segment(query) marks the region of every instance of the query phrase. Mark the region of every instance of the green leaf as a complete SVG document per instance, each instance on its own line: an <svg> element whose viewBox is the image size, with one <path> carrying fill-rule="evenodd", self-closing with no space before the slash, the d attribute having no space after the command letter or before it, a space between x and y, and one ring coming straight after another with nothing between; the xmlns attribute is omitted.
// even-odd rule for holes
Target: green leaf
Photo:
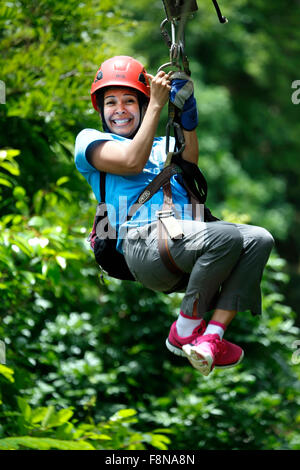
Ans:
<svg viewBox="0 0 300 470"><path fill-rule="evenodd" d="M51 426L51 424L49 425L49 424L51 421L52 415L56 414L55 413L55 409L53 405L52 405L47 408L47 411L41 424L43 426L41 427L47 428L45 427Z"/></svg>
<svg viewBox="0 0 300 470"><path fill-rule="evenodd" d="M3 216L1 220L1 222L3 225L7 225L8 224L12 221L15 216L15 214L10 214Z"/></svg>
<svg viewBox="0 0 300 470"><path fill-rule="evenodd" d="M152 446L161 450L167 450L168 448L166 444L158 437L153 437L150 442Z"/></svg>
<svg viewBox="0 0 300 470"><path fill-rule="evenodd" d="M40 227L47 225L48 223L46 219L42 217L38 216L33 216L28 222L28 226L31 227L31 226L39 228Z"/></svg>
<svg viewBox="0 0 300 470"><path fill-rule="evenodd" d="M13 149L9 149L7 150L0 150L0 160L9 159L11 159L20 154L20 151L18 150Z"/></svg>
<svg viewBox="0 0 300 470"><path fill-rule="evenodd" d="M13 244L15 245L26 255L31 258L32 256L32 251L31 247L27 244L27 241L16 235L12 241L12 246Z"/></svg>
<svg viewBox="0 0 300 470"><path fill-rule="evenodd" d="M0 364L0 374L4 376L6 379L13 383L14 382L14 378L13 377L14 371L6 366L2 364Z"/></svg>
<svg viewBox="0 0 300 470"><path fill-rule="evenodd" d="M36 213L39 213L41 209L43 201L44 194L44 190L40 189L34 194L33 199L33 205Z"/></svg>
<svg viewBox="0 0 300 470"><path fill-rule="evenodd" d="M10 173L15 176L19 176L20 172L18 165L14 162L10 162L2 161L1 163L1 167L8 171Z"/></svg>
<svg viewBox="0 0 300 470"><path fill-rule="evenodd" d="M159 433L159 434L161 433L174 434L174 430L165 428L158 428L154 430L153 429L152 433Z"/></svg>
<svg viewBox="0 0 300 470"><path fill-rule="evenodd" d="M19 437L12 437L0 439L0 450L16 450L22 448L26 448L40 450L58 449L61 450L95 450L95 448L89 443L85 441L75 441L61 440L50 438L42 438L26 436L21 436Z"/></svg>
<svg viewBox="0 0 300 470"><path fill-rule="evenodd" d="M70 178L66 176L64 176L60 178L56 181L56 185L58 186L61 186L62 185L70 180Z"/></svg>
<svg viewBox="0 0 300 470"><path fill-rule="evenodd" d="M114 415L122 419L134 416L138 413L133 409L123 409L121 410L120 410Z"/></svg>
<svg viewBox="0 0 300 470"><path fill-rule="evenodd" d="M14 197L18 199L22 199L26 196L26 192L24 188L20 186L16 186L13 191L13 193Z"/></svg>
<svg viewBox="0 0 300 470"><path fill-rule="evenodd" d="M69 408L65 409L63 409L59 410L55 415L54 414L48 424L48 427L59 426L69 421L69 420L73 415L73 411Z"/></svg>
<svg viewBox="0 0 300 470"><path fill-rule="evenodd" d="M31 419L31 423L33 423L33 424L42 422L46 415L48 408L46 407L39 407L33 410L32 409Z"/></svg>
<svg viewBox="0 0 300 470"><path fill-rule="evenodd" d="M39 408L37 412L32 419L32 422L42 422L41 425L46 428L58 427L66 423L73 416L73 412L70 408L62 409L56 412L54 406L51 406L47 408Z"/></svg>
<svg viewBox="0 0 300 470"><path fill-rule="evenodd" d="M87 438L94 440L112 440L112 437L106 434L98 434L94 432L88 432L86 433L85 434Z"/></svg>
<svg viewBox="0 0 300 470"><path fill-rule="evenodd" d="M21 397L17 397L17 402L20 410L25 421L29 422L31 417L31 409L30 405L26 402L26 400Z"/></svg>
<svg viewBox="0 0 300 470"><path fill-rule="evenodd" d="M22 216L18 214L14 216L12 221L13 223L13 225L19 225L23 220Z"/></svg>
<svg viewBox="0 0 300 470"><path fill-rule="evenodd" d="M0 177L0 185L5 185L3 186L11 187L13 186L11 182L6 179L2 177Z"/></svg>

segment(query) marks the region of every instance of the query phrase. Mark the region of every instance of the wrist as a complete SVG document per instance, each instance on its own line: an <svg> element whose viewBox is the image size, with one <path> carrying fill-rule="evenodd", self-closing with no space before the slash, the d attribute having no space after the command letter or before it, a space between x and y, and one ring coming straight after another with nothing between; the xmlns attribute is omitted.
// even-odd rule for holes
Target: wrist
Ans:
<svg viewBox="0 0 300 470"><path fill-rule="evenodd" d="M192 131L197 127L198 123L198 114L196 101L193 95L186 101L186 102L183 108L183 109L181 117L181 123L184 130L188 131Z"/></svg>
<svg viewBox="0 0 300 470"><path fill-rule="evenodd" d="M156 113L160 113L164 106L164 104L162 104L153 99L150 98L149 104L147 109L149 109L150 107L151 112Z"/></svg>

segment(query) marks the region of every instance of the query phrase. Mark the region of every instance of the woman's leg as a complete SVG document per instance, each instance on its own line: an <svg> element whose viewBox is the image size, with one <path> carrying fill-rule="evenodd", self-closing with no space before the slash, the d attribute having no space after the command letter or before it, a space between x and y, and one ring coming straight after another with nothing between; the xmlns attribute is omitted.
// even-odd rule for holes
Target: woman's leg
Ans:
<svg viewBox="0 0 300 470"><path fill-rule="evenodd" d="M227 310L216 308L218 309L215 309L213 314L211 318L211 322L212 321L222 324L227 328L227 327L231 322L234 318L236 316L237 312L236 310Z"/></svg>
<svg viewBox="0 0 300 470"><path fill-rule="evenodd" d="M192 365L206 376L214 367L223 368L234 366L242 360L244 353L240 347L222 339L227 327L237 314L238 309L242 311L248 309L257 314L261 312L261 301L260 284L263 271L273 245L273 238L266 230L259 227L242 225L235 225L242 238L242 249L239 257L229 274L220 285L220 289L215 297L215 309L207 328L201 335L194 335L189 338L178 338L175 328L171 329L167 343L176 342L177 350L180 346L190 361ZM197 260L192 271L190 281L182 305L182 314L184 310L185 322L188 323L187 314L191 315L191 301L193 302L199 279L203 275L203 271L200 260ZM212 234L206 238L207 246L206 253L209 257L213 251L218 250L224 254L224 246L220 247L218 241ZM215 232L217 224L209 225L209 231ZM201 301L197 309L198 317L202 312ZM193 323L192 318L195 318L195 304L194 302L193 315L190 320L191 326ZM199 289L198 298L204 300ZM223 231L226 224L222 223ZM224 270L220 269L219 274ZM212 243L212 248L208 247Z"/></svg>
<svg viewBox="0 0 300 470"><path fill-rule="evenodd" d="M190 274L189 282L181 306L181 310L187 315L192 315L193 309L197 300L197 316L201 317L206 313L214 308L219 295L221 286L230 276L232 271L238 262L242 254L243 248L243 238L236 226L226 222L218 222L206 223L203 231L203 224L193 221L183 221L184 232L185 236L182 240L170 241L169 245L171 254L177 264Z"/></svg>
<svg viewBox="0 0 300 470"><path fill-rule="evenodd" d="M238 259L242 249L242 239L237 229L231 224L226 223L214 224L209 224L192 221L183 221L184 236L183 240L170 241L170 247L177 262L184 271L192 273L190 283L192 282L193 292L190 288L188 300L191 309L190 311L187 304L186 315L182 310L177 321L173 323L166 343L169 350L178 355L183 355L182 346L204 333L206 328L205 321L201 319L200 311L204 313L209 310L209 306L218 293L221 283L227 278ZM157 233L154 225L153 230L149 236L147 226L132 231L131 235L124 244L124 253L130 268L134 273L137 279L154 290L168 290L178 281L175 276L167 272L160 258L157 247ZM237 347L234 358L230 352L220 360L216 362L216 367L227 367L232 366L239 362L243 351ZM199 309L199 300L202 304ZM187 300L187 292L184 299Z"/></svg>
<svg viewBox="0 0 300 470"><path fill-rule="evenodd" d="M197 302L197 316L201 317L210 310L216 309L229 312L251 310L253 314L259 314L261 310L261 299L260 284L263 271L274 242L272 236L264 229L256 226L232 224L224 221L207 223L182 220L184 235L183 239L168 242L172 257L181 269L190 274L189 282L180 309L187 315L193 316L194 303ZM136 279L152 290L168 291L178 282L178 277L167 270L160 257L157 245L157 226L153 223L150 235L146 237L147 227L133 229L136 237L123 242L125 257ZM230 313L226 322L230 322ZM221 315L216 311L214 315Z"/></svg>
<svg viewBox="0 0 300 470"><path fill-rule="evenodd" d="M238 310L250 310L254 313L260 313L260 284L262 272L273 245L273 239L267 231L259 227L238 225L222 221L218 222L205 223L183 220L184 239L169 242L169 248L176 263L186 272L190 273L190 278L181 307L182 314L189 318L194 319L215 308L211 321L228 326L236 314ZM145 236L146 226L137 230L136 236L142 235L139 241L133 240L129 243L125 243L124 253L129 266L134 272L137 279L151 289L162 291L168 290L177 283L176 277L167 271L160 258L157 247L157 232L154 224L152 232L149 237ZM181 354L182 338L178 338L177 354Z"/></svg>
<svg viewBox="0 0 300 470"><path fill-rule="evenodd" d="M240 311L251 310L253 315L261 314L261 290L260 286L264 268L267 262L274 244L274 239L268 231L260 227L248 225L236 224L236 227L239 231L243 240L243 249L241 257L229 276L222 285L219 297L216 303L216 308L223 310L233 310Z"/></svg>
<svg viewBox="0 0 300 470"><path fill-rule="evenodd" d="M260 286L263 270L270 254L274 241L271 235L264 229L256 226L236 225L243 238L243 250L238 262L235 266L230 275L223 283L217 300L216 307L207 328L203 334L190 343L183 345L182 349L193 366L203 374L207 376L214 367L229 367L230 363L234 365L239 363L243 357L243 351L237 346L222 339L226 329L236 315L238 310L242 310L250 309L254 315L261 313L261 295Z"/></svg>

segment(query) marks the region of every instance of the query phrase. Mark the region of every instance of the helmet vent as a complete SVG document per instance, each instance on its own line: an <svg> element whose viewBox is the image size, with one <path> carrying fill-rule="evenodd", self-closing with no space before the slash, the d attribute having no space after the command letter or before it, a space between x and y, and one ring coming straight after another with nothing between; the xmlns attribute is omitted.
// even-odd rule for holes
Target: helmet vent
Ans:
<svg viewBox="0 0 300 470"><path fill-rule="evenodd" d="M146 79L144 74L142 73L140 73L138 78L138 82L139 81L145 85L147 85Z"/></svg>
<svg viewBox="0 0 300 470"><path fill-rule="evenodd" d="M102 79L103 78L103 74L102 71L99 71L99 72L96 77L96 80L94 81L98 81Z"/></svg>

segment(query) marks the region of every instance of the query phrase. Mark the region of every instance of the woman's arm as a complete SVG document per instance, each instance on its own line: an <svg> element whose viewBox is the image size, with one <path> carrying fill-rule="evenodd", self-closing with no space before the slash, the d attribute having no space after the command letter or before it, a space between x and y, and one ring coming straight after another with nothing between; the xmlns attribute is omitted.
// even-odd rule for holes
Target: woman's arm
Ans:
<svg viewBox="0 0 300 470"><path fill-rule="evenodd" d="M170 100L181 112L181 123L185 140L185 148L182 154L183 159L193 163L198 164L198 152L199 152L197 135L196 134L196 130L198 123L198 119L197 104L194 95L194 84L190 77L184 71L177 71L172 74L172 81L170 95Z"/></svg>
<svg viewBox="0 0 300 470"><path fill-rule="evenodd" d="M151 89L150 100L144 118L138 131L132 141L125 145L117 142L109 141L102 142L92 150L90 158L92 165L99 170L117 174L131 175L141 172L148 160L150 155L158 123L160 118L161 110L168 100L170 87L169 80L169 75L162 71L154 77L148 74L151 81Z"/></svg>
<svg viewBox="0 0 300 470"><path fill-rule="evenodd" d="M187 131L183 130L186 145L182 155L183 159L195 164L198 165L198 159L199 149L198 140L196 132L196 130L191 131Z"/></svg>

